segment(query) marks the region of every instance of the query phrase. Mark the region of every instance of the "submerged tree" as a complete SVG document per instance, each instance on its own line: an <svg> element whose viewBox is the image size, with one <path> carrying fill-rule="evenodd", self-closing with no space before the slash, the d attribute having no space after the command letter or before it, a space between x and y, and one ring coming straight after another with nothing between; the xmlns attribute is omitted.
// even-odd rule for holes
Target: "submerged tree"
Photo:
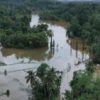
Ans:
<svg viewBox="0 0 100 100"><path fill-rule="evenodd" d="M54 100L59 96L61 79L61 72L56 71L54 68L50 68L47 64L41 64L38 68L36 72L30 71L29 70L27 77L26 75L27 82L30 82L33 92L33 93L35 96L36 100L41 100L41 98L44 100Z"/></svg>

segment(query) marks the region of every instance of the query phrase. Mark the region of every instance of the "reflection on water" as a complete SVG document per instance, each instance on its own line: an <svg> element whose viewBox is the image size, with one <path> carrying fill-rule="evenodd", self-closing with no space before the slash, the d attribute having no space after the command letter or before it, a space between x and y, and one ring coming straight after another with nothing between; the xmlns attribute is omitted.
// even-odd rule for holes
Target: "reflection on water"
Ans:
<svg viewBox="0 0 100 100"><path fill-rule="evenodd" d="M63 76L61 86L61 91L60 89L61 95L65 92L66 88L67 90L71 90L69 83L73 78L73 73L78 70L83 70L85 69L83 61L87 59L88 59L88 54L84 51L85 45L81 45L83 44L81 42L77 40L73 40L69 39L68 38L66 35L66 29L62 26L55 23L51 24L50 22L44 22L48 24L48 29L52 30L53 34L54 34L53 39L55 42L55 46L54 48L50 48L50 38L48 42L49 43L48 48L35 49L31 50L27 50L13 49L5 48L1 49L0 54L0 61L7 64L7 66L1 66L0 69L0 94L8 89L10 89L10 97L8 98L4 96L3 95L2 99L7 100L28 100L29 95L28 93L30 88L27 86L25 78L26 74L26 71L31 69L32 70L36 70L37 66L44 62L52 66L56 69L60 71L63 71ZM34 25L38 25L39 20L39 16L37 15L33 15L32 18L30 25L32 28ZM6 76L4 74L6 68L7 73ZM43 23L42 21L41 23Z"/></svg>
<svg viewBox="0 0 100 100"><path fill-rule="evenodd" d="M50 53L47 54L46 51L49 49L47 48L36 49L30 50L16 49L12 48L12 49L7 48L6 50L5 48L1 50L3 57L5 57L9 56L13 54L15 54L17 59L20 58L20 59L24 58L28 58L36 60L45 60L45 58L46 56L49 60L50 58L49 59L50 55L49 57Z"/></svg>
<svg viewBox="0 0 100 100"><path fill-rule="evenodd" d="M85 54L86 52L87 44L83 42L78 39L70 39L69 37L69 41L66 42L69 43L71 47L72 48L76 50L78 49L78 50L82 52L83 50Z"/></svg>
<svg viewBox="0 0 100 100"><path fill-rule="evenodd" d="M70 54L72 55L73 52L72 51L73 48L76 52L76 58L78 58L78 52L80 51L82 53L82 57L81 61L84 61L85 55L88 54L89 51L86 49L88 48L86 43L83 42L78 39L70 39L70 37L67 41L67 42L70 46Z"/></svg>

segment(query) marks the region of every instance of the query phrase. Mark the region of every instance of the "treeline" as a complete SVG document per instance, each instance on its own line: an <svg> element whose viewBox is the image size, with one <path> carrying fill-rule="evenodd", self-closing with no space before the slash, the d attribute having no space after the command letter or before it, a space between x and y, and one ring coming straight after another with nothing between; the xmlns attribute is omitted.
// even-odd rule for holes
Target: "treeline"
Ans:
<svg viewBox="0 0 100 100"><path fill-rule="evenodd" d="M87 42L90 46L89 50L90 49L91 58L92 58L94 62L99 63L100 63L100 39L99 41L100 35L100 5L98 4L89 4L91 5L87 4L89 5L81 5L77 7L76 12L73 13L76 13L72 15L74 16L70 17L72 19L69 19L70 23L70 28L69 26L68 33L69 37L77 37L81 39L85 42Z"/></svg>
<svg viewBox="0 0 100 100"><path fill-rule="evenodd" d="M8 0L0 0L0 41L3 47L10 48L35 48L44 47L48 45L48 33L51 31L48 31L48 26L46 25L39 25L36 27L32 28L31 29L29 24L31 20L31 15L32 11L31 11L32 9L30 5L31 5L31 0L27 1L28 0L17 0L19 1L13 0L9 0L9 3Z"/></svg>

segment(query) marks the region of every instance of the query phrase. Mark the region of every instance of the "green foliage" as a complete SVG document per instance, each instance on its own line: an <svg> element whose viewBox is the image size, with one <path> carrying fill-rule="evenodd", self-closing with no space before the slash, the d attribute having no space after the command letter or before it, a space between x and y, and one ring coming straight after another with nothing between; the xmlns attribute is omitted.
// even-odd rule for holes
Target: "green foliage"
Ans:
<svg viewBox="0 0 100 100"><path fill-rule="evenodd" d="M18 23L18 26L14 24L14 25L12 24L9 28L9 24L5 29L5 25L4 28L2 27L0 35L0 42L2 43L3 47L7 47L14 48L12 47L19 48L36 48L43 47L47 46L48 42L48 35L47 37L48 32L49 32L47 28L49 28L45 25L37 25L39 26L35 27L32 29L28 26L29 22L29 19L26 17L24 17L20 19L20 22L16 20L15 21L17 25Z"/></svg>
<svg viewBox="0 0 100 100"><path fill-rule="evenodd" d="M46 47L48 44L48 35L49 31L48 30L48 26L43 24L44 25L38 25L37 27L31 28L30 29L29 23L31 20L31 12L32 8L30 4L31 4L31 0L29 0L27 3L27 0L20 0L16 1L14 0L10 0L8 4L8 1L6 0L1 0L0 3L0 41L3 46L3 47L10 48L35 48Z"/></svg>
<svg viewBox="0 0 100 100"><path fill-rule="evenodd" d="M26 76L27 82L30 82L31 86L33 90L33 94L35 95L36 100L41 100L41 98L44 100L55 100L55 98L57 98L59 94L61 79L61 72L55 71L55 70L54 68L50 68L48 65L44 63L45 64L41 64L38 68L36 72L30 71L28 72L28 76Z"/></svg>
<svg viewBox="0 0 100 100"><path fill-rule="evenodd" d="M100 85L100 80L96 80L95 82L95 79L93 79L92 73L88 73L87 71L85 72L75 72L73 81L71 83L72 91L66 91L65 96L66 96L66 100L83 100L87 99L88 100L99 100L100 98L100 94L99 96L100 92L100 88L99 83Z"/></svg>
<svg viewBox="0 0 100 100"><path fill-rule="evenodd" d="M96 70L95 69L94 65L92 61L88 61L86 64L86 70L91 73L92 73Z"/></svg>
<svg viewBox="0 0 100 100"><path fill-rule="evenodd" d="M99 42L94 44L93 44L91 48L91 52L92 50L91 54L92 58L95 63L100 63L100 43Z"/></svg>
<svg viewBox="0 0 100 100"><path fill-rule="evenodd" d="M16 47L14 48L36 48L43 47L47 46L48 42L48 40L46 34L42 32L38 32L40 33L33 33L29 34L31 33L27 34L29 33L25 34L15 34L7 35L3 34L1 35L1 39L0 40L3 46L7 48L11 47L10 48Z"/></svg>
<svg viewBox="0 0 100 100"><path fill-rule="evenodd" d="M80 36L80 27L79 20L75 17L74 16L71 20L70 25L71 23L70 30L71 31L75 34L77 35L75 36Z"/></svg>

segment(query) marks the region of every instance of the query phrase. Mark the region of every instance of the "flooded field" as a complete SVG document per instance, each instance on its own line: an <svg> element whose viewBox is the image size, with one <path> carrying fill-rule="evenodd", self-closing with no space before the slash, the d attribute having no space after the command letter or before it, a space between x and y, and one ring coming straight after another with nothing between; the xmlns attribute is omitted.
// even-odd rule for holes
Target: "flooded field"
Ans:
<svg viewBox="0 0 100 100"><path fill-rule="evenodd" d="M48 29L52 30L53 34L53 39L55 42L55 48L51 49L50 48L50 39L48 39L48 46L47 48L35 49L27 50L17 49L11 48L13 49L5 48L1 48L0 51L0 62L4 64L3 66L1 63L0 70L0 100L29 100L29 99L31 95L30 91L31 89L29 85L30 84L26 84L25 76L28 74L26 72L29 70L36 70L38 66L42 63L46 63L52 67L54 67L56 70L63 71L63 77L62 79L60 92L62 96L66 89L67 90L71 90L69 83L73 78L73 73L78 70L84 70L85 68L85 66L83 62L89 58L88 53L86 53L84 49L82 49L84 45L83 44L83 43L78 40L72 40L68 38L66 34L67 32L65 28L61 23L61 25L55 22L44 22L42 21L41 23L45 23L48 24ZM32 19L30 23L30 26L31 28L40 23L39 19L39 16L37 15L32 15ZM9 96L8 94L7 96L5 93L8 89L10 92ZM6 69L7 73L5 75L4 72Z"/></svg>

